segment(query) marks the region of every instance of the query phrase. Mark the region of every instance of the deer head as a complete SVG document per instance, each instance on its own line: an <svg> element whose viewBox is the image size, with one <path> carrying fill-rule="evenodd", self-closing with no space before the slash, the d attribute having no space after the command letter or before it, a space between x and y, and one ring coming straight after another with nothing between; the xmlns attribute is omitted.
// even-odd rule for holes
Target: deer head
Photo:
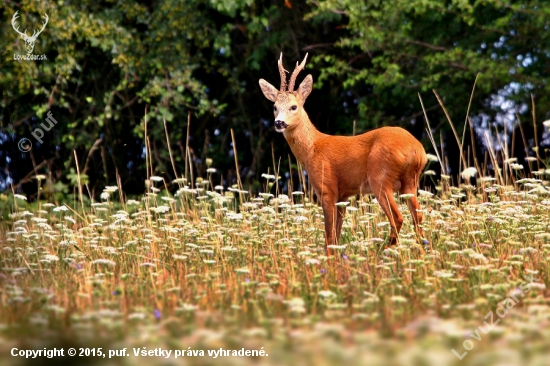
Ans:
<svg viewBox="0 0 550 366"><path fill-rule="evenodd" d="M311 94L313 80L311 74L306 76L299 86L297 91L293 91L297 75L304 68L307 58L307 54L301 63L297 63L295 69L292 74L287 89L286 76L286 71L283 66L282 61L282 52L278 61L278 66L281 79L281 86L279 90L263 79L259 79L259 84L263 93L266 98L274 103L275 128L277 132L283 132L294 127L302 121L305 113L303 106L307 97Z"/></svg>
<svg viewBox="0 0 550 366"><path fill-rule="evenodd" d="M42 27L41 31L35 30L32 36L28 36L26 33L27 29L25 32L20 32L16 21L18 17L18 11L16 11L12 18L11 24L15 31L20 34L25 43L26 50L29 55L33 52L33 49L38 36L45 28L48 22L49 18L47 14L44 15L45 21Z"/></svg>

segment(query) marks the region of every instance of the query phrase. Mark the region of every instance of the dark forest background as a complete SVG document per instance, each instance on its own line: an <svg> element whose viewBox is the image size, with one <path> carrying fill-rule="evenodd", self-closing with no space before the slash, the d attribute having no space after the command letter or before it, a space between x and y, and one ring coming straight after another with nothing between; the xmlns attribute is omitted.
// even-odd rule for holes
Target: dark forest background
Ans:
<svg viewBox="0 0 550 366"><path fill-rule="evenodd" d="M299 1L295 0L91 1L7 1L3 2L0 15L2 61L0 67L2 123L0 127L0 191L26 192L31 200L36 193L36 175L45 175L43 197L61 198L71 194L78 168L91 194L98 197L106 185L117 185L117 175L126 194L139 194L145 191L145 118L154 173L170 182L176 178L170 159L164 120L179 177L185 173L185 152L187 128L194 177L206 175L207 159L212 159L213 183L231 187L237 180L231 133L233 129L243 186L256 191L261 188L262 176L280 163L281 186L285 187L291 153L284 137L273 130L272 104L262 96L257 80L263 78L279 86L277 60L281 51L288 71L309 52L307 67L297 80L311 72L315 88L305 105L313 124L324 133L349 135L385 125L401 125L422 141L427 151L434 154L419 96L424 104L438 150L448 161L447 172L455 177L465 167L459 164L459 149L442 104L464 142L465 161L486 161L489 141L503 159L513 154L529 173L526 157L541 154L535 168L544 168L548 143L547 127L542 123L550 118L550 1L470 0L395 0L377 1L337 0ZM50 22L38 37L33 54L48 56L46 61L16 61L13 54L26 54L25 44L10 24L16 10L21 31L28 28L28 34L40 28L46 13ZM41 145L30 134L44 122L50 110L58 123L45 133ZM28 137L34 146L28 153L18 150L18 141ZM477 82L469 112L472 127L466 120L473 84ZM438 163L429 167L440 173Z"/></svg>

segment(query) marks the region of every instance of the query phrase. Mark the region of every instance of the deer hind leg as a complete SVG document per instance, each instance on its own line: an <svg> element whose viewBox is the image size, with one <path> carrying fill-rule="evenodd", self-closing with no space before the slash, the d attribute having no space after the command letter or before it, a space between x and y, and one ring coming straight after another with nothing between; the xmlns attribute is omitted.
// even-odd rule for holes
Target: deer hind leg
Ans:
<svg viewBox="0 0 550 366"><path fill-rule="evenodd" d="M416 195L412 197L407 201L407 204L412 217L414 226L415 226L415 229L418 234L422 238L424 237L424 233L421 227L420 226L422 222L423 218L423 217L422 213L418 211L420 208Z"/></svg>
<svg viewBox="0 0 550 366"><path fill-rule="evenodd" d="M403 222L403 217L398 208L393 196L393 191L389 190L385 190L381 189L383 190L378 190L375 196L386 215L389 218L391 227L390 240L390 245L395 245L397 242L398 235L401 229Z"/></svg>
<svg viewBox="0 0 550 366"><path fill-rule="evenodd" d="M420 239L424 238L424 232L420 226L422 222L423 218L422 212L417 211L421 209L417 198L417 189L418 187L416 181L411 181L407 182L403 182L403 185L401 191L402 194L414 194L411 198L407 200L407 204L412 217L412 218L416 233L420 236Z"/></svg>
<svg viewBox="0 0 550 366"><path fill-rule="evenodd" d="M422 222L423 217L422 213L418 211L420 208L415 192L406 192L409 193L415 194L415 195L409 199L408 198L407 204L412 217L413 222L417 235L419 235L420 239L424 238L424 233L421 227L420 226Z"/></svg>

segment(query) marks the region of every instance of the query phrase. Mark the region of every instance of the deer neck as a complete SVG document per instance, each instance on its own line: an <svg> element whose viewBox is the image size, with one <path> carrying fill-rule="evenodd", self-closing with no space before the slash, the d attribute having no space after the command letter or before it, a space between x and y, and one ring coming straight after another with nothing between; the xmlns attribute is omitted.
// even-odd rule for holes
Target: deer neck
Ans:
<svg viewBox="0 0 550 366"><path fill-rule="evenodd" d="M290 130L285 130L283 134L297 160L302 164L306 164L310 161L310 157L313 153L313 147L317 139L322 135L311 122L307 114L304 111L300 122Z"/></svg>

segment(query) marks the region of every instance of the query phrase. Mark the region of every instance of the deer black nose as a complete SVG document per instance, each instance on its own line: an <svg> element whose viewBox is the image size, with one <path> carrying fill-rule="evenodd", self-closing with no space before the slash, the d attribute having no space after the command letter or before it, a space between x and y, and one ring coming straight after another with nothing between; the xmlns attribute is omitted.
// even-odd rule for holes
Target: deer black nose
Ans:
<svg viewBox="0 0 550 366"><path fill-rule="evenodd" d="M283 129L289 126L285 123L286 122L280 120L276 120L275 123L276 130L277 129Z"/></svg>

